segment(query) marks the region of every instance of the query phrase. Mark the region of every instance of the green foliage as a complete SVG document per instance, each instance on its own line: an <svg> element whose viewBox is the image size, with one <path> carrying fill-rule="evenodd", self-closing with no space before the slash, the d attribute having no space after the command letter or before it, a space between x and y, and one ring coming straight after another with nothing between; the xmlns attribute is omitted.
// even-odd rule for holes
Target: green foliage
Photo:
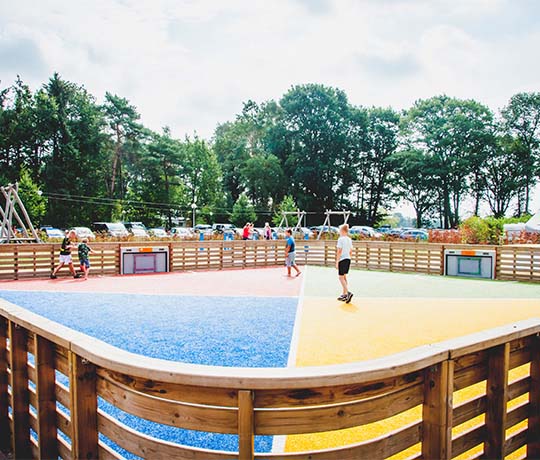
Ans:
<svg viewBox="0 0 540 460"><path fill-rule="evenodd" d="M47 207L47 198L41 194L38 186L32 179L28 171L23 169L21 172L18 184L18 193L27 211L32 223L36 228L43 224L43 218L45 215Z"/></svg>
<svg viewBox="0 0 540 460"><path fill-rule="evenodd" d="M408 144L416 149L424 151L432 157L436 174L445 228L455 227L459 222L460 205L471 188L472 178L479 168L486 153L486 143L491 142L492 133L493 115L488 108L473 100L461 100L444 96L438 96L425 100L417 101L409 111L405 120L405 132L408 138Z"/></svg>
<svg viewBox="0 0 540 460"><path fill-rule="evenodd" d="M519 156L519 174L523 178L518 197L518 214L529 212L530 197L530 193L540 175L540 92L518 93L511 98L508 104L502 111L504 126L509 135L513 135L519 140L521 147L517 152Z"/></svg>
<svg viewBox="0 0 540 460"><path fill-rule="evenodd" d="M241 194L238 199L234 204L232 212L230 216L231 222L238 227L242 227L248 222L254 222L257 217L255 210L249 199L245 194Z"/></svg>
<svg viewBox="0 0 540 460"><path fill-rule="evenodd" d="M530 216L524 216L520 218L501 218L491 217L481 218L476 216L472 216L464 221L460 226L463 243L474 244L500 244L504 236L504 224L523 222L529 220Z"/></svg>
<svg viewBox="0 0 540 460"><path fill-rule="evenodd" d="M288 212L294 212L298 210L298 207L292 195L286 195L283 199L281 203L277 207L276 212L272 218L272 222L276 225L280 225L283 216L282 213L283 211ZM287 219L289 226L294 227L298 222L298 218L294 215L288 215Z"/></svg>
<svg viewBox="0 0 540 460"><path fill-rule="evenodd" d="M355 222L376 225L391 206L403 199L414 205L418 225L437 217L445 228L456 228L464 201L474 199L476 215L482 202L487 203L495 217L504 216L515 210L518 215L529 209L530 192L540 174L540 93L516 93L502 112L502 122L498 123L489 109L478 102L442 96L417 101L411 109L401 114L390 108L351 106L344 91L316 83L291 87L279 101L247 102L234 120L218 125L211 143L196 138L174 139L167 128L158 134L142 126L137 109L126 99L108 92L102 105L83 87L54 75L34 93L19 77L12 86L0 89L0 183L29 180L44 192L46 211L43 217L41 203L35 213L45 223L59 226L90 225L93 221L115 219L141 220L150 225L172 224L177 217L189 218L194 201L201 221L228 220L234 202L266 214L276 214L276 204L309 211L315 224L322 222L325 208L354 210Z"/></svg>

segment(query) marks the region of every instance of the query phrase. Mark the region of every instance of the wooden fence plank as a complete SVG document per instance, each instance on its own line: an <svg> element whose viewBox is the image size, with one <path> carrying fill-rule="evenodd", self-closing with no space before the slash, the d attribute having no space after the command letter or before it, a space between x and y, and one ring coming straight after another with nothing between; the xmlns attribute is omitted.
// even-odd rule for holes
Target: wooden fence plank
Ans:
<svg viewBox="0 0 540 460"><path fill-rule="evenodd" d="M238 425L239 447L239 460L253 460L254 456L254 422L253 395L251 391L247 390L240 390L238 393L238 403L239 407L238 412Z"/></svg>
<svg viewBox="0 0 540 460"><path fill-rule="evenodd" d="M452 458L453 395L454 361L448 360L437 365L429 367L426 373L424 384L423 425L422 455L425 460L448 460Z"/></svg>
<svg viewBox="0 0 540 460"><path fill-rule="evenodd" d="M532 346L532 358L530 366L530 390L529 394L530 408L528 424L529 436L529 441L527 447L527 458L531 459L540 458L540 337L536 335L535 340L536 343Z"/></svg>
<svg viewBox="0 0 540 460"><path fill-rule="evenodd" d="M10 353L10 366L11 370L10 377L10 383L12 390L12 418L13 422L12 427L12 450L14 457L23 459L31 457L30 431L29 408L28 373L27 360L27 331L10 320L9 325Z"/></svg>
<svg viewBox="0 0 540 460"><path fill-rule="evenodd" d="M486 398L486 437L484 449L487 458L505 458L505 437L507 410L508 394L508 376L510 361L510 344L506 343L489 350L488 365L487 391Z"/></svg>
<svg viewBox="0 0 540 460"><path fill-rule="evenodd" d="M10 450L11 442L11 437L10 424L8 415L9 411L8 378L8 362L7 345L8 327L7 320L0 316L0 451L6 452Z"/></svg>
<svg viewBox="0 0 540 460"><path fill-rule="evenodd" d="M99 455L98 440L97 417L97 402L96 373L95 366L87 362L74 353L70 351L70 374L69 379L71 402L70 406L71 424L72 422L71 450L72 456L77 459L97 459Z"/></svg>
<svg viewBox="0 0 540 460"><path fill-rule="evenodd" d="M55 384L55 348L54 344L36 334L34 338L36 396L37 428L39 456L40 459L58 459L57 442L56 405Z"/></svg>

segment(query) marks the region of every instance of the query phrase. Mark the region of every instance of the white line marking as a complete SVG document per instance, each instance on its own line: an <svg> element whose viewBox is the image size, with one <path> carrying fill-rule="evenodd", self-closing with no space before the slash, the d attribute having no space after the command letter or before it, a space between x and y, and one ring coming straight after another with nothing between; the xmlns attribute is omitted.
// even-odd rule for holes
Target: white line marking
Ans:
<svg viewBox="0 0 540 460"><path fill-rule="evenodd" d="M304 294L307 266L304 266L302 283L298 297L298 301L295 319L288 360L287 367L296 367L296 362L300 335L301 319L302 319ZM272 449L271 453L281 453L285 452L285 448L287 436L285 435L277 435L273 437Z"/></svg>

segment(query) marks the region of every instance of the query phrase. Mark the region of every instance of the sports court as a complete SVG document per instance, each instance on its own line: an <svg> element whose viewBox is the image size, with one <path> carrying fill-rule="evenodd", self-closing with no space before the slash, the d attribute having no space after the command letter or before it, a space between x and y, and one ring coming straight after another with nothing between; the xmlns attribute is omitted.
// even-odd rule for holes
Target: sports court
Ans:
<svg viewBox="0 0 540 460"><path fill-rule="evenodd" d="M350 276L351 289L355 295L350 305L337 301L339 286L334 268L304 267L300 278L286 278L284 268L190 272L159 275L96 277L84 281L68 278L52 280L10 281L0 283L0 297L65 325L132 352L158 358L201 364L246 367L277 367L337 364L374 358L529 318L540 317L540 284L477 280L421 275L352 270ZM390 428L387 423L323 434L281 437L256 437L256 447L259 452L323 448L351 443L374 437ZM116 417L153 436L188 445L224 450L237 450L236 436L209 434L166 427L141 420L114 409ZM409 411L396 418L396 424L415 414Z"/></svg>

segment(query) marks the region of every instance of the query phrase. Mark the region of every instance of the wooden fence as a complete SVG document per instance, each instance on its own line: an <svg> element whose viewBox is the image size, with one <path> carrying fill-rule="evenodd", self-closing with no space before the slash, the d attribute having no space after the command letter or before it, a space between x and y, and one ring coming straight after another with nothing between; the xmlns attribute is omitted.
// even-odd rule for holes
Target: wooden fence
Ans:
<svg viewBox="0 0 540 460"><path fill-rule="evenodd" d="M190 365L134 355L62 326L4 301L0 301L0 450L13 452L15 458L122 459L120 451L111 447L107 439L138 457L157 459L216 460L227 459L322 460L383 459L401 453L412 459L450 459L466 452L472 452L469 458L501 459L519 449L520 458L540 459L540 320L529 320L466 337L416 349L376 360L324 367L269 369L230 368ZM326 432L388 421L393 428L377 438L347 446L297 453L254 453L254 435L284 435ZM117 408L141 418L177 428L238 435L239 452L226 452L182 446L151 437L127 426L98 407L98 398L102 398ZM454 395L474 386L478 393L469 400L454 404ZM411 410L414 418L405 423L391 417Z"/></svg>
<svg viewBox="0 0 540 460"><path fill-rule="evenodd" d="M497 255L496 266L496 278L505 280L540 281L540 245L516 245L494 246L464 245L446 245L433 243L378 242L374 241L355 241L351 264L355 268L404 272L416 272L430 274L442 274L444 270L444 249L495 250ZM96 243L91 245L97 254L91 256L93 274L120 274L120 247L133 246L168 245L170 253L170 271L204 269L244 268L282 265L284 261L284 240L276 241L193 241L168 243ZM0 244L0 279L19 279L37 277L47 277L57 262L59 250L59 244ZM298 240L297 245L297 261L302 264L333 266L335 259L335 241Z"/></svg>

